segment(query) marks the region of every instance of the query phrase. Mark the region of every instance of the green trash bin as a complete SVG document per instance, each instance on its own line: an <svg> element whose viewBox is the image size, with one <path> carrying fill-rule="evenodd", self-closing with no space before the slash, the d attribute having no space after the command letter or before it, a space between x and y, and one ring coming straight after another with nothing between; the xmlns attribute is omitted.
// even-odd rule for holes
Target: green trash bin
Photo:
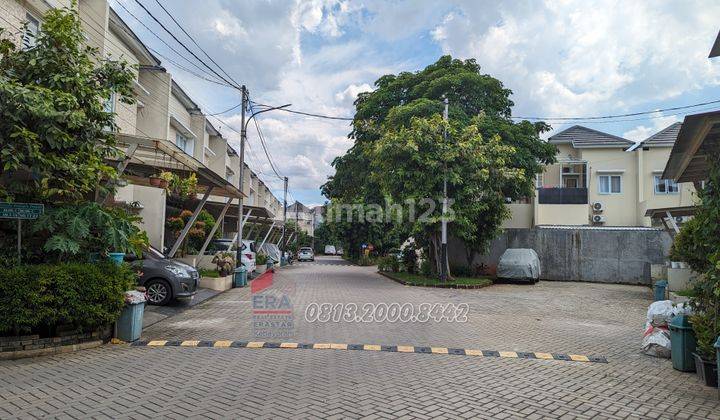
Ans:
<svg viewBox="0 0 720 420"><path fill-rule="evenodd" d="M654 301L658 301L665 300L666 289L669 283L665 280L661 280L659 281L658 281L653 285Z"/></svg>
<svg viewBox="0 0 720 420"><path fill-rule="evenodd" d="M116 334L118 339L127 342L132 342L137 340L140 338L142 331L145 302L141 302L139 303L126 304L116 322Z"/></svg>
<svg viewBox="0 0 720 420"><path fill-rule="evenodd" d="M696 339L689 321L689 317L685 315L677 315L671 319L669 326L671 342L671 356L673 368L680 371L687 372L693 372L696 370L695 365L695 360L693 354L696 349Z"/></svg>
<svg viewBox="0 0 720 420"><path fill-rule="evenodd" d="M247 285L247 272L245 266L241 266L234 269L233 284L233 288L243 287Z"/></svg>

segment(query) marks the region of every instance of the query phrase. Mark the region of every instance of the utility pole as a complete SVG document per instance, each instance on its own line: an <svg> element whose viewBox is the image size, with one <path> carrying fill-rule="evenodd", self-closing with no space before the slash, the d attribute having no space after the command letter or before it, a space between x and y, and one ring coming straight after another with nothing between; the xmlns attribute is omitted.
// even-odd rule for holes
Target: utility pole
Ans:
<svg viewBox="0 0 720 420"><path fill-rule="evenodd" d="M283 217L282 232L280 241L281 251L281 263L285 258L285 248L286 250L285 243L286 232L287 212L287 202L288 180L287 175L284 179L284 187L283 210Z"/></svg>
<svg viewBox="0 0 720 420"><path fill-rule="evenodd" d="M246 88L244 84L241 88L242 97L241 116L241 129L240 150L240 154L239 158L240 164L239 172L241 197L239 197L237 231L238 232L236 240L236 267L240 267L242 253L241 248L242 244L243 222L243 201L242 192L244 180L244 163L245 145L247 133L245 119L246 110L248 103L248 96Z"/></svg>
<svg viewBox="0 0 720 420"><path fill-rule="evenodd" d="M447 221L446 219L448 199L447 194L447 162L444 162L443 183L443 200L441 224L442 225L441 240L441 267L440 280L443 282L447 281L448 276L447 243ZM444 106L443 119L447 122L449 118L448 112L449 106L449 101L446 96L444 99ZM444 133L444 143L447 143L447 131L445 128Z"/></svg>
<svg viewBox="0 0 720 420"><path fill-rule="evenodd" d="M295 240L296 246L296 251L299 250L299 230L300 230L298 213L299 211L299 203L296 198L295 208L296 207L295 217L297 233Z"/></svg>

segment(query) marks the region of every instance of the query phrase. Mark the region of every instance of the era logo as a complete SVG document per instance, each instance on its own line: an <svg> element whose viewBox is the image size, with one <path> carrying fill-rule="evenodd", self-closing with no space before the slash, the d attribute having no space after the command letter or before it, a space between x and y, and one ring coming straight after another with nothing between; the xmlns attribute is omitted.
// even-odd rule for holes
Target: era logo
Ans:
<svg viewBox="0 0 720 420"><path fill-rule="evenodd" d="M265 295L253 295L252 299L253 309L268 310L286 310L293 309L289 298L286 294L279 297L271 295L263 294Z"/></svg>

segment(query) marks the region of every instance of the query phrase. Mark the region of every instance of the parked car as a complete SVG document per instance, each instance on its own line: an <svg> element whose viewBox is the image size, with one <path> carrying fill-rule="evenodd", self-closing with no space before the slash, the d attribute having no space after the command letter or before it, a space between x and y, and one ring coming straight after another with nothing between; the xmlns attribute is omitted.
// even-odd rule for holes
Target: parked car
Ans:
<svg viewBox="0 0 720 420"><path fill-rule="evenodd" d="M248 273L255 271L256 267L256 263L255 259L256 255L255 241L246 240L242 240L241 255L241 263L246 269ZM220 252L230 252L234 253L236 250L235 242L231 239L214 239L209 245L204 255L214 255Z"/></svg>
<svg viewBox="0 0 720 420"><path fill-rule="evenodd" d="M336 251L335 246L331 245L326 245L324 251L325 255L336 255Z"/></svg>
<svg viewBox="0 0 720 420"><path fill-rule="evenodd" d="M308 247L303 247L299 249L297 259L299 261L314 261L314 253L312 248Z"/></svg>
<svg viewBox="0 0 720 420"><path fill-rule="evenodd" d="M139 284L147 289L148 303L155 305L165 305L177 298L190 298L196 294L200 277L198 272L194 267L176 260L166 258L163 254L150 246L139 258L133 254L127 254L124 259L142 274L139 279Z"/></svg>
<svg viewBox="0 0 720 420"><path fill-rule="evenodd" d="M337 248L336 249L336 253L334 254L339 255L343 255L343 249L339 247Z"/></svg>
<svg viewBox="0 0 720 420"><path fill-rule="evenodd" d="M501 256L497 268L497 278L525 281L532 283L539 281L540 275L540 263L537 253L532 249L512 248L506 250Z"/></svg>
<svg viewBox="0 0 720 420"><path fill-rule="evenodd" d="M387 254L388 256L392 256L394 258L399 262L402 262L403 260L403 254L401 250L399 249L391 249Z"/></svg>

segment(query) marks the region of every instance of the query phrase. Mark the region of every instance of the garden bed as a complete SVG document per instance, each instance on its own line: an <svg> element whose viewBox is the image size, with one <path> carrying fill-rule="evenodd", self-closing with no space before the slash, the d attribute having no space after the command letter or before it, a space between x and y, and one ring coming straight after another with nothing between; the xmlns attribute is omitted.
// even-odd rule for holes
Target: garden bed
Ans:
<svg viewBox="0 0 720 420"><path fill-rule="evenodd" d="M378 273L399 283L405 285L414 286L443 288L466 289L478 289L492 285L493 281L489 278L481 277L457 277L442 283L439 279L427 277L421 275L402 272L392 272L378 271Z"/></svg>
<svg viewBox="0 0 720 420"><path fill-rule="evenodd" d="M111 339L112 335L112 328L110 326L91 332L84 333L76 330L58 333L58 335L54 337L41 338L39 334L35 334L20 336L6 336L0 337L0 360L15 359L43 356L61 353L65 353L99 346Z"/></svg>

